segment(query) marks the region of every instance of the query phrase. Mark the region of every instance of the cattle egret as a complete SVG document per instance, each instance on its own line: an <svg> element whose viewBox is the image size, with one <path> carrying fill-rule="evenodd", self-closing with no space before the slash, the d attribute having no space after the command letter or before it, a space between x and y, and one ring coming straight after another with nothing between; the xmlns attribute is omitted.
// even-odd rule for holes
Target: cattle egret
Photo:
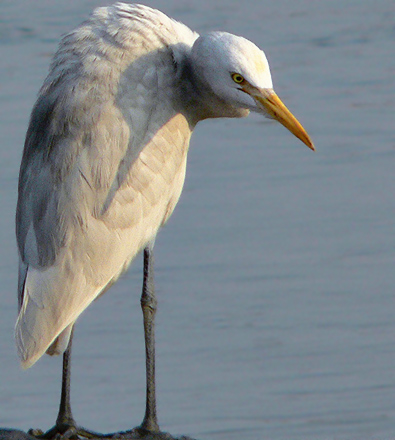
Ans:
<svg viewBox="0 0 395 440"><path fill-rule="evenodd" d="M24 148L19 180L19 193L16 217L16 229L19 254L19 314L16 325L16 341L23 368L31 367L43 354L63 354L62 397L56 426L45 434L46 438L62 435L97 436L76 426L71 411L69 395L71 341L74 324L81 313L119 278L139 252L144 250L144 277L141 304L143 312L146 350L147 385L146 413L139 431L158 432L155 391L154 318L157 304L153 281L153 246L157 232L172 214L183 187L190 136L197 123L207 118L244 117L251 111L276 119L311 149L313 144L305 130L274 92L268 63L264 52L247 39L224 32L213 32L200 36L184 25L147 6L118 3L112 6L96 8L89 19L63 38L53 60L32 112Z"/></svg>

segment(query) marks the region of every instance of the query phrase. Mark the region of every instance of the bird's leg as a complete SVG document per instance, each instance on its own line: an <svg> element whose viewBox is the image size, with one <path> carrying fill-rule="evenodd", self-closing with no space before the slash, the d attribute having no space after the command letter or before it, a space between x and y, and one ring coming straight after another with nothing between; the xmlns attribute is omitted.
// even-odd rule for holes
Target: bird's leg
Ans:
<svg viewBox="0 0 395 440"><path fill-rule="evenodd" d="M77 426L72 415L70 398L71 353L73 334L74 328L73 328L70 335L68 346L63 355L62 384L61 397L58 415L55 426L48 431L44 433L38 430L30 430L29 433L40 439L78 439L80 436L86 438L98 438L103 437L103 435Z"/></svg>
<svg viewBox="0 0 395 440"><path fill-rule="evenodd" d="M73 328L70 335L70 339L66 350L63 355L62 383L61 397L58 415L55 426L58 428L59 432L65 432L72 427L75 427L76 425L71 412L70 393L71 360L71 355L72 343L74 328Z"/></svg>
<svg viewBox="0 0 395 440"><path fill-rule="evenodd" d="M56 425L51 429L45 433L37 430L30 430L29 433L40 439L78 439L81 437L90 439L95 438L128 438L134 435L137 431L139 435L143 436L148 433L158 433L160 432L157 420L156 407L155 374L155 338L154 331L157 303L154 286L154 270L153 266L154 260L153 255L152 246L147 246L144 251L144 274L141 301L141 305L143 313L146 356L146 406L145 415L142 424L138 427L130 431L106 434L102 434L86 430L81 427L77 427L71 412L70 395L70 376L71 354L73 331L71 332L69 344L63 356L63 367L61 400Z"/></svg>
<svg viewBox="0 0 395 440"><path fill-rule="evenodd" d="M152 432L159 432L159 428L157 420L156 407L155 374L155 336L154 332L155 320L155 315L157 307L157 302L154 285L154 270L153 265L154 261L152 247L147 246L144 251L144 276L141 300L141 305L143 313L144 323L144 330L146 354L146 409L144 419L140 427L140 429Z"/></svg>
<svg viewBox="0 0 395 440"><path fill-rule="evenodd" d="M61 397L58 415L55 426L45 433L41 433L38 431L32 430L29 432L39 438L46 439L50 439L60 435L61 436L71 437L75 436L75 429L76 425L71 412L70 395L70 375L71 353L73 333L73 329L72 329L68 345L66 350L63 355L62 384Z"/></svg>

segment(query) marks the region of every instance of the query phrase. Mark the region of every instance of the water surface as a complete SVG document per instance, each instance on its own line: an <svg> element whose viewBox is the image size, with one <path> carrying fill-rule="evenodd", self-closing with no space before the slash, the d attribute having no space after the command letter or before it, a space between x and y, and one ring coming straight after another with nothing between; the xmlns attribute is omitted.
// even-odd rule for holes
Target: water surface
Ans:
<svg viewBox="0 0 395 440"><path fill-rule="evenodd" d="M395 7L393 1L284 1L154 1L149 3L202 33L217 28L246 36L266 50L277 92L309 130L318 150L314 155L280 125L263 121L256 115L244 120L209 121L199 125L193 137L185 190L175 213L156 241L156 261L159 304L157 336L159 416L162 428L176 434L188 434L202 440L311 439L387 440L395 438L395 361L394 284L395 148L394 125L395 103ZM0 220L0 270L2 307L0 313L0 426L21 428L53 426L59 398L61 360L45 357L29 370L20 370L14 347L13 328L16 316L17 261L14 231L17 176L29 114L60 35L80 23L99 2L90 0L60 2L9 0L0 3L0 186L2 209ZM139 298L141 287L141 257L110 292L85 312L76 327L72 385L73 414L86 427L107 431L131 428L141 422L144 406L144 350Z"/></svg>

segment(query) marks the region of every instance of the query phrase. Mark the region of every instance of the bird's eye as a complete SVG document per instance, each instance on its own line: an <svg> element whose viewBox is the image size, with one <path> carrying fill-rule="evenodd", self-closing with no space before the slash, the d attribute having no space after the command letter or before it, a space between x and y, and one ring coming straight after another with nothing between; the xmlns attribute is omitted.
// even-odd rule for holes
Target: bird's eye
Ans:
<svg viewBox="0 0 395 440"><path fill-rule="evenodd" d="M244 82L244 77L241 75L237 73L233 73L232 75L231 73L231 76L234 82L238 84L240 84Z"/></svg>

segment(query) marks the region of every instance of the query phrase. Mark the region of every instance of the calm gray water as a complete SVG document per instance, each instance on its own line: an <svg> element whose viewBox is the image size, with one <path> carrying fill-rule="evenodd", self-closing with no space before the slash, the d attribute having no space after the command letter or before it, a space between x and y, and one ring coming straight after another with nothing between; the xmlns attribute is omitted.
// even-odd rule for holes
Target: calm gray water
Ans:
<svg viewBox="0 0 395 440"><path fill-rule="evenodd" d="M203 440L312 439L382 440L395 438L395 306L393 288L395 281L395 134L395 5L393 0L259 1L155 0L147 2L201 32L217 28L246 36L265 49L270 62L276 90L309 131L318 149L315 155L279 125L254 116L244 120L226 120L201 123L193 136L186 187L177 210L156 241L156 258L159 307L157 336L159 416L162 428L176 434L188 434ZM14 236L14 214L18 171L29 114L60 35L80 23L101 0L45 1L4 0L0 4L0 198L3 212L0 218L0 264L1 296L0 323L0 427L52 427L57 413L61 360L45 357L28 371L20 370L13 341L13 328L16 316L17 257ZM144 406L144 350L139 298L141 287L141 258L110 292L86 311L76 327L72 386L73 414L86 427L107 431L131 428L141 422Z"/></svg>

